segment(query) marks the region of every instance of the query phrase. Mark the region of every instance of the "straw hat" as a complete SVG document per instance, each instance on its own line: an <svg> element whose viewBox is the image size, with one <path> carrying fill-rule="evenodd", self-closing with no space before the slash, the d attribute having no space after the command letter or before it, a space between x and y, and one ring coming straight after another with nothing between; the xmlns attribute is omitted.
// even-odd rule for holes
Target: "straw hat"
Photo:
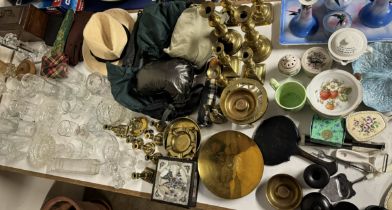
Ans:
<svg viewBox="0 0 392 210"><path fill-rule="evenodd" d="M84 61L90 71L94 72L98 72L104 75L107 75L106 64L104 64L108 61L115 65L121 65L121 59L125 52L129 37L134 25L134 21L130 15L124 9L112 9L102 12L94 13L86 25L83 32L84 40L82 50ZM126 32L125 28L127 28L130 33Z"/></svg>

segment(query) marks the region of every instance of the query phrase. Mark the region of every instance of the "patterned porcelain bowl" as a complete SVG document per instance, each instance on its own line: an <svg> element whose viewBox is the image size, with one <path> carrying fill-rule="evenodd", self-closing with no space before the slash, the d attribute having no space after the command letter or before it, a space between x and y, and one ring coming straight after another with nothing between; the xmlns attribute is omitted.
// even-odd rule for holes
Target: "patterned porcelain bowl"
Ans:
<svg viewBox="0 0 392 210"><path fill-rule="evenodd" d="M342 117L347 115L355 110L359 105L362 101L362 87L359 81L351 74L345 71L341 70L328 70L322 72L313 78L307 87L307 98L313 109L317 111L321 115L325 117L332 118Z"/></svg>

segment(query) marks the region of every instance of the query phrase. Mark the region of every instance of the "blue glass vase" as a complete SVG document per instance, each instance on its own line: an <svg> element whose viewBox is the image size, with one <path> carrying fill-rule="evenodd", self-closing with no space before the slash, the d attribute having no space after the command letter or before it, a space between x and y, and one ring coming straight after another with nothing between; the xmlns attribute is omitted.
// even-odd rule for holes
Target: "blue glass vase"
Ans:
<svg viewBox="0 0 392 210"><path fill-rule="evenodd" d="M298 13L292 13L296 16L290 21L289 26L289 28L292 34L298 37L304 38L314 34L317 32L319 25L317 20L312 14L312 5L301 5L301 8Z"/></svg>
<svg viewBox="0 0 392 210"><path fill-rule="evenodd" d="M372 28L376 28L385 26L391 22L392 20L392 7L389 0L373 0L375 1L369 3L360 10L359 17L361 23L368 27Z"/></svg>

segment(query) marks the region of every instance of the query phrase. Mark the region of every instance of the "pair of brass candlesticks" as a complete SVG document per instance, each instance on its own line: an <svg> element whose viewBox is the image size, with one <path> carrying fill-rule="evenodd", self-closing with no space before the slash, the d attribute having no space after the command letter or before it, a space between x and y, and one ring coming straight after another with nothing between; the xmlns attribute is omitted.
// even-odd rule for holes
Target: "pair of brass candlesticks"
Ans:
<svg viewBox="0 0 392 210"><path fill-rule="evenodd" d="M250 47L244 46L238 56L234 56L230 57L224 51L224 45L218 42L216 46L213 48L213 52L217 55L219 60L223 67L223 69L218 65L214 64L210 64L209 68L207 72L207 76L211 79L217 79L217 84L222 87L226 87L230 80L240 77L243 78L255 79L262 84L265 78L265 68L264 64L256 64L253 60L254 55L253 51ZM241 70L240 66L240 60L244 63Z"/></svg>
<svg viewBox="0 0 392 210"><path fill-rule="evenodd" d="M247 6L241 6L237 8L233 6L231 0L224 0L223 4L228 13L230 17L231 22L235 22L241 24L241 30L245 32L244 41L240 33L232 29L228 29L228 27L223 23L220 15L215 11L215 7L214 3L210 2L204 2L200 10L200 14L204 17L208 18L210 26L214 27L214 34L218 39L224 46L224 52L229 55L232 56L239 52L243 44L253 50L253 55L252 59L256 64L265 60L270 56L272 49L272 45L270 40L264 36L259 34L255 29L255 22L253 18L255 14L260 14L256 12L255 7L251 8Z"/></svg>
<svg viewBox="0 0 392 210"><path fill-rule="evenodd" d="M272 4L270 3L265 3L264 0L253 0L251 8L253 12L252 18L255 23L256 26L259 26L272 24L273 20L273 11ZM229 14L229 18L226 23L229 26L235 26L239 25L239 21L234 18L238 13L237 7L238 8L232 0L222 0L221 3L222 8L223 6L223 11L224 11Z"/></svg>

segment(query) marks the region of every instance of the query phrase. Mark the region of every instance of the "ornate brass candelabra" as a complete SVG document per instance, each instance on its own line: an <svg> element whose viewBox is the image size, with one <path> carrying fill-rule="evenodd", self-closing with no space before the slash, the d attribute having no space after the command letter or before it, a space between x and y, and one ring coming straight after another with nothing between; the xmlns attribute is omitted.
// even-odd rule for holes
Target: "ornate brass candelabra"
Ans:
<svg viewBox="0 0 392 210"><path fill-rule="evenodd" d="M245 47L242 51L242 60L244 63L244 65L242 67L242 73L241 77L244 78L254 79L258 81L262 84L263 84L265 77L265 71L264 64L256 64L253 60L253 52L251 48L249 47Z"/></svg>
<svg viewBox="0 0 392 210"><path fill-rule="evenodd" d="M221 18L215 11L215 7L214 3L210 2L204 2L201 7L200 11L200 15L209 19L209 24L210 26L215 28L213 34L224 44L225 48L225 52L230 55L234 55L235 54L240 50L243 40L241 34L236 31L232 29L228 29L226 25L225 25L221 22Z"/></svg>
<svg viewBox="0 0 392 210"><path fill-rule="evenodd" d="M256 26L267 25L272 24L273 20L273 8L271 3L265 3L264 0L253 0L253 4L252 7L253 15L252 17L254 21Z"/></svg>
<svg viewBox="0 0 392 210"><path fill-rule="evenodd" d="M152 183L154 182L155 172L153 169L146 167L143 172L139 173L135 173L137 172L132 173L132 179L141 179L147 182Z"/></svg>
<svg viewBox="0 0 392 210"><path fill-rule="evenodd" d="M256 64L257 63L261 62L267 59L270 55L272 50L272 46L271 42L268 38L264 36L259 34L255 29L255 24L252 18L252 11L250 7L244 5L239 7L238 8L238 16L236 17L241 25L241 29L245 32L245 40L243 44L243 45L248 46L253 50L253 60Z"/></svg>

